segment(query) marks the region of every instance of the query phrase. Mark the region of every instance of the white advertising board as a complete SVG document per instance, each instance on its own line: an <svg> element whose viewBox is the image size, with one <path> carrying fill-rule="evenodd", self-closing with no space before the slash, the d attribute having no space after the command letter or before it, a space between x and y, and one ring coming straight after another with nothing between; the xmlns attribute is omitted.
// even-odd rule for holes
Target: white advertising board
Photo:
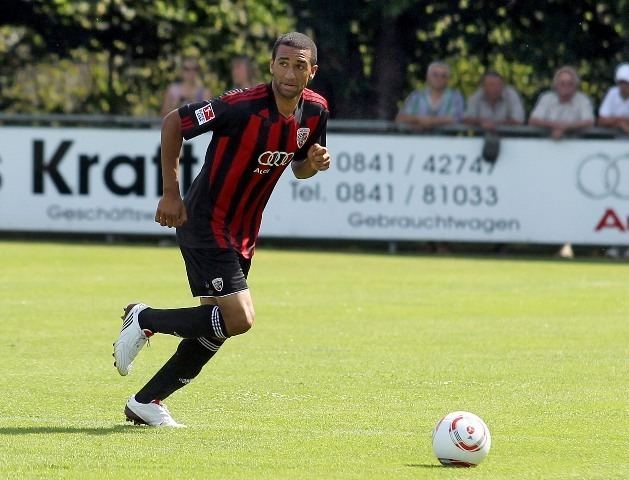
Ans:
<svg viewBox="0 0 629 480"><path fill-rule="evenodd" d="M294 180L289 168L282 177L265 212L260 236L275 237L558 243L629 245L629 142L625 140L547 139L502 139L500 156L494 166L480 159L481 138L371 134L330 134L327 142L333 157L333 168L308 180ZM160 191L159 130L0 127L0 231L162 234L168 231L152 221ZM185 143L182 160L182 189L186 189L201 167L210 135L206 135Z"/></svg>

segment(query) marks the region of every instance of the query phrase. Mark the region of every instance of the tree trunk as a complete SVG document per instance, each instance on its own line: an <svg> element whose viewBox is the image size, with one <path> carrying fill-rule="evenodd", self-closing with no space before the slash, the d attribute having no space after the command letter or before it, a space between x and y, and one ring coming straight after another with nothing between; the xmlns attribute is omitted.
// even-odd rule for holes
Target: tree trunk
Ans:
<svg viewBox="0 0 629 480"><path fill-rule="evenodd" d="M375 116L379 119L393 119L398 111L397 102L402 98L405 81L405 72L406 64L402 42L399 32L400 25L396 18L385 17L381 24L376 41L372 75L376 94L374 98L375 104Z"/></svg>

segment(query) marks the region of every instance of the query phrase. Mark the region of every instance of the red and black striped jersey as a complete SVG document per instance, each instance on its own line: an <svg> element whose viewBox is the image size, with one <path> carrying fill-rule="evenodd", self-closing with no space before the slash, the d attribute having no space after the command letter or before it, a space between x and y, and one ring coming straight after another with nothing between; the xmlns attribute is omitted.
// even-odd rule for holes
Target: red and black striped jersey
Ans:
<svg viewBox="0 0 629 480"><path fill-rule="evenodd" d="M189 220L176 231L180 244L192 247L233 248L246 258L252 257L260 226L263 211L280 176L291 161L306 159L307 151L315 142L325 146L326 125L329 114L326 99L306 88L294 114L287 118L278 112L271 84L262 84L250 89L230 91L212 100L185 105L179 109L184 139L189 139L208 131L213 132L202 169L184 198Z"/></svg>

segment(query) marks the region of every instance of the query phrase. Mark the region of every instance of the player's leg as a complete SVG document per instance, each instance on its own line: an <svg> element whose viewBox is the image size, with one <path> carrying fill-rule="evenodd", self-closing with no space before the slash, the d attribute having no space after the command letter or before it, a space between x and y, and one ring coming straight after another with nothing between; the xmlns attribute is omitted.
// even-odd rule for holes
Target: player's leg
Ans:
<svg viewBox="0 0 629 480"><path fill-rule="evenodd" d="M150 314L142 322L142 331L149 331L148 326L157 333L184 334L194 336L201 332L206 333L210 323L209 335L187 338L181 341L175 353L147 384L133 397L129 399L125 408L127 419L135 422L156 425L178 426L161 401L187 384L198 375L204 366L216 353L227 337L245 332L252 326L254 313L250 292L246 284L246 279L250 266L250 261L235 255L236 262L230 261L218 270L226 274L229 279L227 284L219 285L215 282L226 295L219 297L200 297L201 306L190 309L178 309L162 310L143 308L137 316L142 312ZM184 255L192 292L197 296L208 283L203 281L203 287L199 286L198 276L190 266L195 260ZM182 317L187 318L193 326L184 325L179 321ZM226 311L225 319L220 310ZM217 271L216 267L212 267L215 275ZM244 290L234 291L244 287ZM203 308L206 313L202 315Z"/></svg>
<svg viewBox="0 0 629 480"><path fill-rule="evenodd" d="M196 307L173 309L155 309L143 304L129 305L125 312L125 317L118 341L114 343L115 365L121 375L127 375L133 361L150 336L156 333L164 333L186 338L208 337L223 340L231 336L244 333L251 328L254 318L253 304L246 280L250 265L250 260L245 259L232 250L204 249L181 247L191 290L194 296L212 298L217 300L204 300Z"/></svg>
<svg viewBox="0 0 629 480"><path fill-rule="evenodd" d="M125 414L128 420L138 424L143 423L156 426L179 426L162 402L176 391L187 385L195 378L218 351L226 339L209 336L210 337L186 338L181 341L175 353L136 395L130 398L125 407ZM201 298L202 305L217 305L217 298ZM243 291L236 295L244 296ZM227 302L229 306L231 302Z"/></svg>
<svg viewBox="0 0 629 480"><path fill-rule="evenodd" d="M180 246L192 294L201 298L201 303L198 307L175 309L160 309L146 308L137 315L140 327L154 333L163 333L175 335L185 338L194 338L206 336L225 338L244 333L250 329L254 320L254 310L250 292L246 281L251 262L231 249L213 249L191 248Z"/></svg>
<svg viewBox="0 0 629 480"><path fill-rule="evenodd" d="M134 396L139 403L148 403L157 399L164 400L177 390L190 383L200 373L203 368L222 346L226 339L213 336L203 336L196 338L188 338L181 341L175 353L145 386ZM221 298L214 298L202 297L200 302L204 305L227 304L227 308L236 309L238 304L246 305L250 300L249 290L229 296L227 301ZM240 328L245 328L241 324Z"/></svg>
<svg viewBox="0 0 629 480"><path fill-rule="evenodd" d="M153 334L158 333L170 334L184 338L195 338L205 336L213 336L219 338L224 338L245 333L251 328L254 320L254 313L253 304L249 288L223 296L209 297L201 297L201 304L196 307L173 309L154 309L149 307L142 309L138 315L138 321L140 328Z"/></svg>

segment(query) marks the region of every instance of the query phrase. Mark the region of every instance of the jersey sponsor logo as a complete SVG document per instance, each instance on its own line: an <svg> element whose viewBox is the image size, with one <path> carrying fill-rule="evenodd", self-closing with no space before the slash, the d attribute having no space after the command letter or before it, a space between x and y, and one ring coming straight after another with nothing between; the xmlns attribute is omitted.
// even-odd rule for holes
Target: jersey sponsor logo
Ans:
<svg viewBox="0 0 629 480"><path fill-rule="evenodd" d="M223 281L222 277L219 277L212 280L212 285L215 289L215 290L219 292L222 291L223 287Z"/></svg>
<svg viewBox="0 0 629 480"><path fill-rule="evenodd" d="M199 125L206 123L216 117L211 104L205 106L194 111Z"/></svg>
<svg viewBox="0 0 629 480"><path fill-rule="evenodd" d="M292 159L295 153L280 152L276 151L272 152L267 150L258 157L258 162L259 166L255 168L253 173L262 174L266 174L270 173L272 167L278 167L287 165Z"/></svg>
<svg viewBox="0 0 629 480"><path fill-rule="evenodd" d="M294 153L280 152L276 151L272 152L267 150L258 157L258 163L263 166L269 167L276 166L283 166L287 164L293 159Z"/></svg>
<svg viewBox="0 0 629 480"><path fill-rule="evenodd" d="M296 137L298 148L301 148L306 142L308 138L310 133L310 129L305 127L303 128L298 128Z"/></svg>

